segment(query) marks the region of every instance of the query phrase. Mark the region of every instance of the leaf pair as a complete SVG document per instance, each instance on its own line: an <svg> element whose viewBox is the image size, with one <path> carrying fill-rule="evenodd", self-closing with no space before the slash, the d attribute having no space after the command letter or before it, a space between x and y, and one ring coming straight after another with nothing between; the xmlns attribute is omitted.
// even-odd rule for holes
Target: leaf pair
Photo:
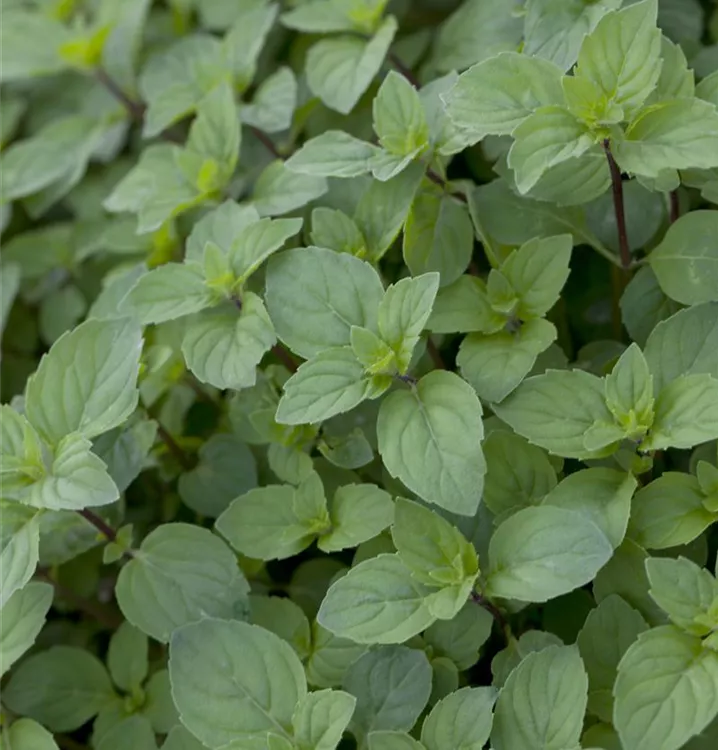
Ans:
<svg viewBox="0 0 718 750"><path fill-rule="evenodd" d="M221 389L249 387L255 383L257 364L276 341L272 324L260 296L245 289L248 280L264 261L301 229L301 219L261 219L254 208L226 202L196 224L188 240L184 264L167 263L140 277L121 304L123 310L136 316L142 324L159 323L191 315L183 337L182 350L188 366L199 379Z"/></svg>

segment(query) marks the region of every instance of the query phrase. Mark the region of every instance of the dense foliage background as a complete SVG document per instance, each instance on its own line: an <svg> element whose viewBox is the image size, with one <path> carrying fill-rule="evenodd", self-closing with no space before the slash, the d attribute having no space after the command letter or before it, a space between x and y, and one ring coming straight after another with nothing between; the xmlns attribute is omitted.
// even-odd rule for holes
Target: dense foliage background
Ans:
<svg viewBox="0 0 718 750"><path fill-rule="evenodd" d="M718 8L708 0L164 0L3 0L0 44L2 329L0 746L6 750L350 750L676 750L718 747L718 585L715 578L718 477Z"/></svg>

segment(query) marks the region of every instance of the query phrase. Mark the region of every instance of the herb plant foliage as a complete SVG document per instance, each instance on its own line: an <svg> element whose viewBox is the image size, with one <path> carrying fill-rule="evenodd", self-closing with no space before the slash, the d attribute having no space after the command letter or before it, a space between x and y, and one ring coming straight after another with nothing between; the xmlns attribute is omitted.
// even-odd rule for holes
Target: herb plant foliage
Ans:
<svg viewBox="0 0 718 750"><path fill-rule="evenodd" d="M718 747L718 104L718 11L713 0L164 0L5 0L1 24L2 318L0 745L6 750L632 750L706 750Z"/></svg>

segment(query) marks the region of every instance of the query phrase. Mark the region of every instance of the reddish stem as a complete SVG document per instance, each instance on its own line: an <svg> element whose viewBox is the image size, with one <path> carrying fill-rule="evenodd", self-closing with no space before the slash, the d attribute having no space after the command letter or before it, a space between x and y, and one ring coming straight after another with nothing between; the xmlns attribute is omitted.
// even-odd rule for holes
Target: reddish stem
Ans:
<svg viewBox="0 0 718 750"><path fill-rule="evenodd" d="M612 154L609 139L603 140L603 148L606 155L611 175L614 209L616 218L621 264L624 271L628 271L632 263L631 255L628 240L626 224L622 177L620 169Z"/></svg>

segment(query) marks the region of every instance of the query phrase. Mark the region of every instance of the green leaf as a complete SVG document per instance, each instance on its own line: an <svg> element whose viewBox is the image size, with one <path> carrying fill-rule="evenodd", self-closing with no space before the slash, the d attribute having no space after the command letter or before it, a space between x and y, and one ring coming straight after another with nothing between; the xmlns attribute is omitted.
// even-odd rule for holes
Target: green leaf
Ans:
<svg viewBox="0 0 718 750"><path fill-rule="evenodd" d="M654 600L668 615L671 621L682 630L692 635L701 636L707 635L713 630L714 619L708 614L714 602L718 600L718 582L706 569L683 557L677 559L661 558L649 558L646 562L646 570L651 587L649 593Z"/></svg>
<svg viewBox="0 0 718 750"><path fill-rule="evenodd" d="M638 491L633 500L630 524L630 536L647 549L662 549L687 544L700 535L715 519L715 515L707 510L703 504L705 496L695 476L681 472L667 472Z"/></svg>
<svg viewBox="0 0 718 750"><path fill-rule="evenodd" d="M146 700L142 708L142 713L150 722L155 733L166 734L173 727L179 723L179 717L172 698L168 669L161 669L153 674L145 684Z"/></svg>
<svg viewBox="0 0 718 750"><path fill-rule="evenodd" d="M329 553L356 546L375 537L391 524L394 518L394 504L389 493L372 484L350 484L337 489L329 505L329 515L332 529L319 537L318 546L322 551Z"/></svg>
<svg viewBox="0 0 718 750"><path fill-rule="evenodd" d="M247 444L232 435L214 434L199 449L199 464L191 470L180 475L178 489L182 501L189 507L204 516L216 518L223 512L234 498L247 492L257 486L257 472L256 461Z"/></svg>
<svg viewBox="0 0 718 750"><path fill-rule="evenodd" d="M124 492L130 484L134 481L144 468L148 455L154 444L157 432L157 422L147 419L139 419L125 424L124 428L118 428L95 439L92 448L93 452L100 457L107 466L107 471L120 492Z"/></svg>
<svg viewBox="0 0 718 750"><path fill-rule="evenodd" d="M50 584L39 582L30 582L10 595L2 608L2 632L0 636L0 675L4 675L12 666L34 643L46 621L46 616L52 603L54 591Z"/></svg>
<svg viewBox="0 0 718 750"><path fill-rule="evenodd" d="M540 651L529 654L509 676L497 700L491 739L494 750L533 750L541 747L547 750L560 750L577 746L581 733L587 698L588 679L577 647L551 646Z"/></svg>
<svg viewBox="0 0 718 750"><path fill-rule="evenodd" d="M252 190L251 204L261 216L273 216L285 214L302 207L324 195L328 189L327 182L323 177L299 174L290 170L284 161L276 160L268 165L255 182Z"/></svg>
<svg viewBox="0 0 718 750"><path fill-rule="evenodd" d="M204 745L181 724L177 724L170 732L160 750L203 750L206 746Z"/></svg>
<svg viewBox="0 0 718 750"><path fill-rule="evenodd" d="M474 235L472 224L466 207L451 197L432 189L419 191L415 197L406 221L403 236L403 258L413 276L433 271L440 273L440 286L445 286L457 280L466 269L470 262L473 249Z"/></svg>
<svg viewBox="0 0 718 750"><path fill-rule="evenodd" d="M615 702L613 722L624 745L639 750L676 750L706 727L718 711L718 654L702 647L700 639L683 633L673 626L665 626L644 632L628 650L620 662L614 690Z"/></svg>
<svg viewBox="0 0 718 750"><path fill-rule="evenodd" d="M250 602L252 624L258 625L278 635L290 644L302 660L308 656L311 646L311 635L310 624L302 609L290 599L284 597L251 595Z"/></svg>
<svg viewBox="0 0 718 750"><path fill-rule="evenodd" d="M103 664L92 654L80 648L60 645L35 654L27 658L13 674L3 692L3 702L12 712L30 717L54 732L74 731L92 718L115 697L107 672Z"/></svg>
<svg viewBox="0 0 718 750"><path fill-rule="evenodd" d="M413 278L405 278L390 286L386 291L379 305L377 322L380 335L396 354L400 373L404 374L408 370L414 349L430 315L439 284L439 273L432 272Z"/></svg>
<svg viewBox="0 0 718 750"><path fill-rule="evenodd" d="M569 274L569 264L573 242L569 234L531 240L509 255L501 267L501 272L511 284L520 300L515 313L523 320L545 315L558 300L561 290L565 284Z"/></svg>
<svg viewBox="0 0 718 750"><path fill-rule="evenodd" d="M641 443L641 450L659 450L669 447L686 448L718 438L718 379L705 374L693 374L678 377L662 389L656 400L654 422L648 438Z"/></svg>
<svg viewBox="0 0 718 750"><path fill-rule="evenodd" d="M310 49L307 55L305 72L310 90L323 101L326 106L343 114L348 114L354 107L380 69L397 29L397 21L390 15L384 21L372 38L367 41L356 37L340 36L321 40Z"/></svg>
<svg viewBox="0 0 718 750"><path fill-rule="evenodd" d="M286 165L289 170L302 174L329 177L349 178L369 173L371 169L371 160L379 153L377 147L365 141L359 139L343 131L335 130L327 130L304 144L287 160Z"/></svg>
<svg viewBox="0 0 718 750"><path fill-rule="evenodd" d="M444 97L447 114L454 124L475 134L475 141L487 135L509 135L530 115L540 107L563 104L564 98L561 83L562 70L552 63L514 52L504 52L484 60L463 73L456 83Z"/></svg>
<svg viewBox="0 0 718 750"><path fill-rule="evenodd" d="M385 731L372 731L367 738L369 750L424 750L424 746L405 732Z"/></svg>
<svg viewBox="0 0 718 750"><path fill-rule="evenodd" d="M456 750L481 750L489 738L493 720L492 711L496 697L495 689L488 687L465 687L449 695L434 706L422 725L421 740L427 750L442 750L447 747Z"/></svg>
<svg viewBox="0 0 718 750"><path fill-rule="evenodd" d="M703 373L718 378L718 303L705 303L682 310L656 325L647 340L644 353L653 376L656 390L659 394L663 387L682 375Z"/></svg>
<svg viewBox="0 0 718 750"><path fill-rule="evenodd" d="M489 402L500 402L514 390L532 369L539 354L546 350L557 337L557 332L554 324L542 319L533 319L524 324L515 332L503 331L489 335L471 334L464 339L458 352L457 363L463 376L473 387L480 398Z"/></svg>
<svg viewBox="0 0 718 750"><path fill-rule="evenodd" d="M429 627L422 636L425 642L430 646L437 657L446 658L452 662L461 670L468 669L478 661L480 647L487 641L490 636L493 624L493 618L485 609L478 607L472 602L467 602L455 617L450 620L438 620Z"/></svg>
<svg viewBox="0 0 718 750"><path fill-rule="evenodd" d="M387 646L370 650L350 667L343 682L343 689L357 697L356 707L350 728L361 744L369 733L383 730L406 731L410 730L427 704L431 690L432 673L427 657L423 652L400 646Z"/></svg>
<svg viewBox="0 0 718 750"><path fill-rule="evenodd" d="M252 224L260 220L259 213L250 205L239 205L231 200L227 200L214 209L208 212L195 223L187 240L185 251L185 262L203 263L205 250L208 243L212 243L228 255L236 238L240 235Z"/></svg>
<svg viewBox="0 0 718 750"><path fill-rule="evenodd" d="M134 715L124 719L104 734L96 746L98 750L156 750L157 747L153 730L149 721L144 716Z"/></svg>
<svg viewBox="0 0 718 750"><path fill-rule="evenodd" d="M318 423L340 413L347 412L372 395L372 381L364 377L364 367L356 358L351 348L346 346L325 350L300 366L296 373L285 383L284 393L277 409L276 420L281 424L309 424Z"/></svg>
<svg viewBox="0 0 718 750"><path fill-rule="evenodd" d="M433 511L409 500L398 498L394 522L392 528L392 537L400 559L417 580L428 586L446 587L459 584L467 597L479 571L478 556L472 544L450 523ZM457 610L465 604L463 600Z"/></svg>
<svg viewBox="0 0 718 750"><path fill-rule="evenodd" d="M625 429L628 436L633 439L640 437L649 429L653 420L654 391L653 380L647 361L637 344L634 343L623 353L606 379L606 404L620 425Z"/></svg>
<svg viewBox="0 0 718 750"><path fill-rule="evenodd" d="M556 471L544 451L530 444L514 433L506 431L496 431L489 434L484 443L484 450L487 466L483 501L495 516L499 517L521 508L540 504L543 498L551 492L557 483Z"/></svg>
<svg viewBox="0 0 718 750"><path fill-rule="evenodd" d="M181 171L175 160L181 152L179 147L165 143L151 145L143 150L137 164L123 177L103 203L104 208L111 213L130 212L138 214L138 233L142 234L157 230L168 220L201 203L205 195L195 184L195 180L199 175L199 164L196 174L191 175L192 179Z"/></svg>
<svg viewBox="0 0 718 750"><path fill-rule="evenodd" d="M51 733L39 724L31 719L24 718L14 721L5 732L2 739L8 743L8 748L15 750L59 750L58 746L55 742Z"/></svg>
<svg viewBox="0 0 718 750"><path fill-rule="evenodd" d="M119 491L109 474L105 463L91 451L91 442L78 433L71 433L58 442L51 465L44 476L16 496L20 501L35 508L80 510L86 507L94 507L110 504L119 498Z"/></svg>
<svg viewBox="0 0 718 750"><path fill-rule="evenodd" d="M137 317L141 324L159 323L198 312L213 303L212 291L205 283L201 268L193 264L183 264L169 263L155 269L139 278L121 304L122 311Z"/></svg>
<svg viewBox="0 0 718 750"><path fill-rule="evenodd" d="M718 230L718 217L714 211L690 211L669 227L662 242L649 256L650 262L661 286L668 296L683 304L692 305L712 301L718 301L718 259L714 239Z"/></svg>
<svg viewBox="0 0 718 750"><path fill-rule="evenodd" d="M194 112L204 96L220 83L227 74L219 41L207 35L193 35L179 40L163 52L150 58L139 79L141 98L149 104L144 120L143 135L147 138L157 135L175 122Z"/></svg>
<svg viewBox="0 0 718 750"><path fill-rule="evenodd" d="M101 434L124 422L136 406L138 398L136 383L142 346L141 331L136 323L126 319L103 321L89 320L60 337L41 361L36 373L30 377L27 385L26 410L27 418L40 434L53 445L72 432L79 432L88 438Z"/></svg>
<svg viewBox="0 0 718 750"><path fill-rule="evenodd" d="M17 504L2 502L0 517L0 582L0 608L4 608L10 597L17 591L23 588L35 572L39 557L39 516L38 512Z"/></svg>
<svg viewBox="0 0 718 750"><path fill-rule="evenodd" d="M529 378L501 403L495 406L495 413L519 434L534 444L555 454L571 458L584 458L592 455L584 443L585 432L595 423L612 423L613 419L604 402L603 382L595 376L582 371L561 371L549 370L546 374Z"/></svg>
<svg viewBox="0 0 718 750"><path fill-rule="evenodd" d="M302 487L301 493L308 493L318 516L306 518L301 511L303 496L298 490L288 485L270 485L251 490L233 501L217 520L216 528L230 543L237 550L251 558L260 559L282 559L297 554L311 543L316 535L323 532L329 523L323 490L315 485L317 475L313 475ZM322 522L320 528L314 528L317 521Z"/></svg>
<svg viewBox="0 0 718 750"><path fill-rule="evenodd" d="M594 142L585 125L566 109L558 105L541 106L521 122L512 132L514 142L508 154L508 165L514 171L517 186L520 193L525 194L538 183L539 179L550 169L569 159L582 156Z"/></svg>
<svg viewBox="0 0 718 750"><path fill-rule="evenodd" d="M122 690L129 692L141 686L148 674L148 641L147 636L128 622L123 622L111 637L108 652L107 664L114 684Z"/></svg>
<svg viewBox="0 0 718 750"><path fill-rule="evenodd" d="M652 179L658 178L663 171L673 169L706 168L718 166L718 157L714 156L718 143L718 113L713 105L698 99L676 99L661 102L643 109L627 129L624 136L613 143L613 152L622 170Z"/></svg>
<svg viewBox="0 0 718 750"><path fill-rule="evenodd" d="M640 613L624 601L620 596L612 594L600 602L598 606L589 613L576 641L588 674L589 683L588 704L588 711L608 723L612 720L613 704L612 688L615 681L619 662L626 651L642 632L647 630L648 626Z"/></svg>
<svg viewBox="0 0 718 750"><path fill-rule="evenodd" d="M439 72L465 69L478 62L493 57L501 52L516 49L521 41L522 31L522 20L516 13L520 5L518 0L507 2L503 0L470 0L458 8L441 26L434 42L432 60Z"/></svg>
<svg viewBox="0 0 718 750"><path fill-rule="evenodd" d="M594 467L594 468L580 470L566 477L544 497L542 504L581 512L601 530L614 548L618 547L624 538L628 524L632 498L638 485L637 481L631 474L607 468Z"/></svg>
<svg viewBox="0 0 718 750"><path fill-rule="evenodd" d="M661 289L655 274L650 266L643 266L633 277L626 288L620 302L620 306L623 322L632 339L642 346L646 346L646 341L653 330L663 321L670 317L680 309L679 305L667 297ZM650 363L650 358L647 347L645 353ZM654 378L659 375L652 367Z"/></svg>
<svg viewBox="0 0 718 750"><path fill-rule="evenodd" d="M318 623L336 635L360 643L401 643L422 631L432 623L435 618L429 611L423 600L432 592L413 577L410 569L406 567L397 555L381 554L361 563L335 582L329 589L319 611L317 618Z"/></svg>
<svg viewBox="0 0 718 750"><path fill-rule="evenodd" d="M366 651L366 646L355 643L348 639L339 638L315 622L312 625L312 649L305 663L307 678L310 684L320 688L340 686L347 669Z"/></svg>
<svg viewBox="0 0 718 750"><path fill-rule="evenodd" d="M350 4L328 0L312 0L281 15L280 19L283 25L289 28L304 32L319 33L356 30L353 23L349 12Z"/></svg>
<svg viewBox="0 0 718 750"><path fill-rule="evenodd" d="M524 22L524 51L526 55L534 56L552 61L563 70L569 70L576 61L584 36L593 30L598 22L608 11L620 7L622 0L601 0L587 4L580 0L532 0L527 4Z"/></svg>
<svg viewBox="0 0 718 750"><path fill-rule="evenodd" d="M351 326L360 326L376 331L377 309L384 293L379 275L369 264L347 254L316 247L289 250L271 259L267 269L267 304L271 318L280 339L296 353L305 358L309 358L329 348L349 345Z"/></svg>
<svg viewBox="0 0 718 750"><path fill-rule="evenodd" d="M279 637L257 626L241 622L208 618L176 630L171 638L169 669L173 695L183 724L208 747L215 749L228 744L264 740L270 731L286 738L297 704L307 696L307 688L302 665L293 649Z"/></svg>
<svg viewBox="0 0 718 750"><path fill-rule="evenodd" d="M316 246L329 248L338 252L347 253L362 258L366 256L366 242L361 231L353 220L342 211L323 207L318 207L312 211L312 225L311 240Z"/></svg>
<svg viewBox="0 0 718 750"><path fill-rule="evenodd" d="M432 308L432 313L426 325L429 330L436 333L477 332L489 334L502 330L506 324L506 316L493 310L487 294L486 283L481 279L472 275L463 274L454 283L439 290Z"/></svg>
<svg viewBox="0 0 718 750"><path fill-rule="evenodd" d="M235 13L230 29L223 41L224 53L235 80L235 86L242 90L246 89L251 83L257 70L259 58L266 40L274 26L279 10L276 4L258 3L250 3Z"/></svg>
<svg viewBox="0 0 718 750"><path fill-rule="evenodd" d="M546 601L571 591L590 582L613 554L612 545L602 530L586 515L579 511L547 505L522 509L502 522L491 537L489 549L490 570L488 574L487 591L489 595L532 602Z"/></svg>
<svg viewBox="0 0 718 750"><path fill-rule="evenodd" d="M116 588L117 601L127 620L148 635L164 643L168 642L173 631L184 624L191 623L203 617L231 617L239 615L248 589L247 583L237 565L235 556L223 541L206 529L182 523L168 523L158 527L145 537L139 549L133 552L133 558L121 569Z"/></svg>
<svg viewBox="0 0 718 750"><path fill-rule="evenodd" d="M715 71L701 80L697 85L695 89L695 93L697 97L718 106L718 71Z"/></svg>
<svg viewBox="0 0 718 750"><path fill-rule="evenodd" d="M617 11L608 13L599 21L596 27L584 40L581 46L575 75L593 82L608 100L622 108L629 114L639 108L656 86L661 71L661 33L656 24L657 16L657 0L644 0Z"/></svg>
<svg viewBox="0 0 718 750"><path fill-rule="evenodd" d="M664 35L661 41L661 54L663 61L661 72L656 88L648 101L653 102L664 101L668 99L691 98L696 94L695 76L693 70L689 69L685 54L680 45L671 41ZM700 95L699 98L711 100Z"/></svg>
<svg viewBox="0 0 718 750"><path fill-rule="evenodd" d="M409 391L397 391L389 395L381 405L377 427L380 454L389 473L403 482L406 486L424 499L458 514L474 515L482 495L485 464L480 444L483 437L482 412L480 403L472 388L456 375L445 371L435 371L425 376Z"/></svg>
<svg viewBox="0 0 718 750"><path fill-rule="evenodd" d="M342 691L332 690L322 690L310 693L303 698L296 707L292 720L295 739L303 746L310 747L316 750L334 750L339 743L343 733L351 718L355 708L356 700L354 696Z"/></svg>
<svg viewBox="0 0 718 750"><path fill-rule="evenodd" d="M373 116L374 128L382 147L392 154L403 157L408 156L413 157L429 147L429 130L423 105L416 89L404 76L394 71L390 71L384 80L373 102Z"/></svg>
<svg viewBox="0 0 718 750"><path fill-rule="evenodd" d="M203 311L189 321L182 343L182 352L189 368L199 380L221 389L231 388L238 389L254 386L256 379L256 368L264 355L277 341L270 318L260 297L250 292L243 292L241 300L241 310L237 311L236 306L227 303L222 306Z"/></svg>
<svg viewBox="0 0 718 750"><path fill-rule="evenodd" d="M497 687L503 687L509 676L516 668L529 654L540 651L552 646L560 646L564 645L561 639L552 633L536 630L528 630L517 639L512 638L508 641L507 646L496 654L491 661L491 669L493 676L493 685Z"/></svg>
<svg viewBox="0 0 718 750"><path fill-rule="evenodd" d="M280 132L289 129L297 102L298 85L295 75L289 67L281 66L258 86L251 103L241 106L240 113L240 118L243 123L257 128L266 133Z"/></svg>
<svg viewBox="0 0 718 750"><path fill-rule="evenodd" d="M24 416L16 411L9 405L1 405L0 412L2 419L0 426L2 440L0 444L0 473L3 483L3 491L7 498L20 498L27 494L27 488L34 482L41 480L46 474L45 457L43 444L36 432Z"/></svg>

